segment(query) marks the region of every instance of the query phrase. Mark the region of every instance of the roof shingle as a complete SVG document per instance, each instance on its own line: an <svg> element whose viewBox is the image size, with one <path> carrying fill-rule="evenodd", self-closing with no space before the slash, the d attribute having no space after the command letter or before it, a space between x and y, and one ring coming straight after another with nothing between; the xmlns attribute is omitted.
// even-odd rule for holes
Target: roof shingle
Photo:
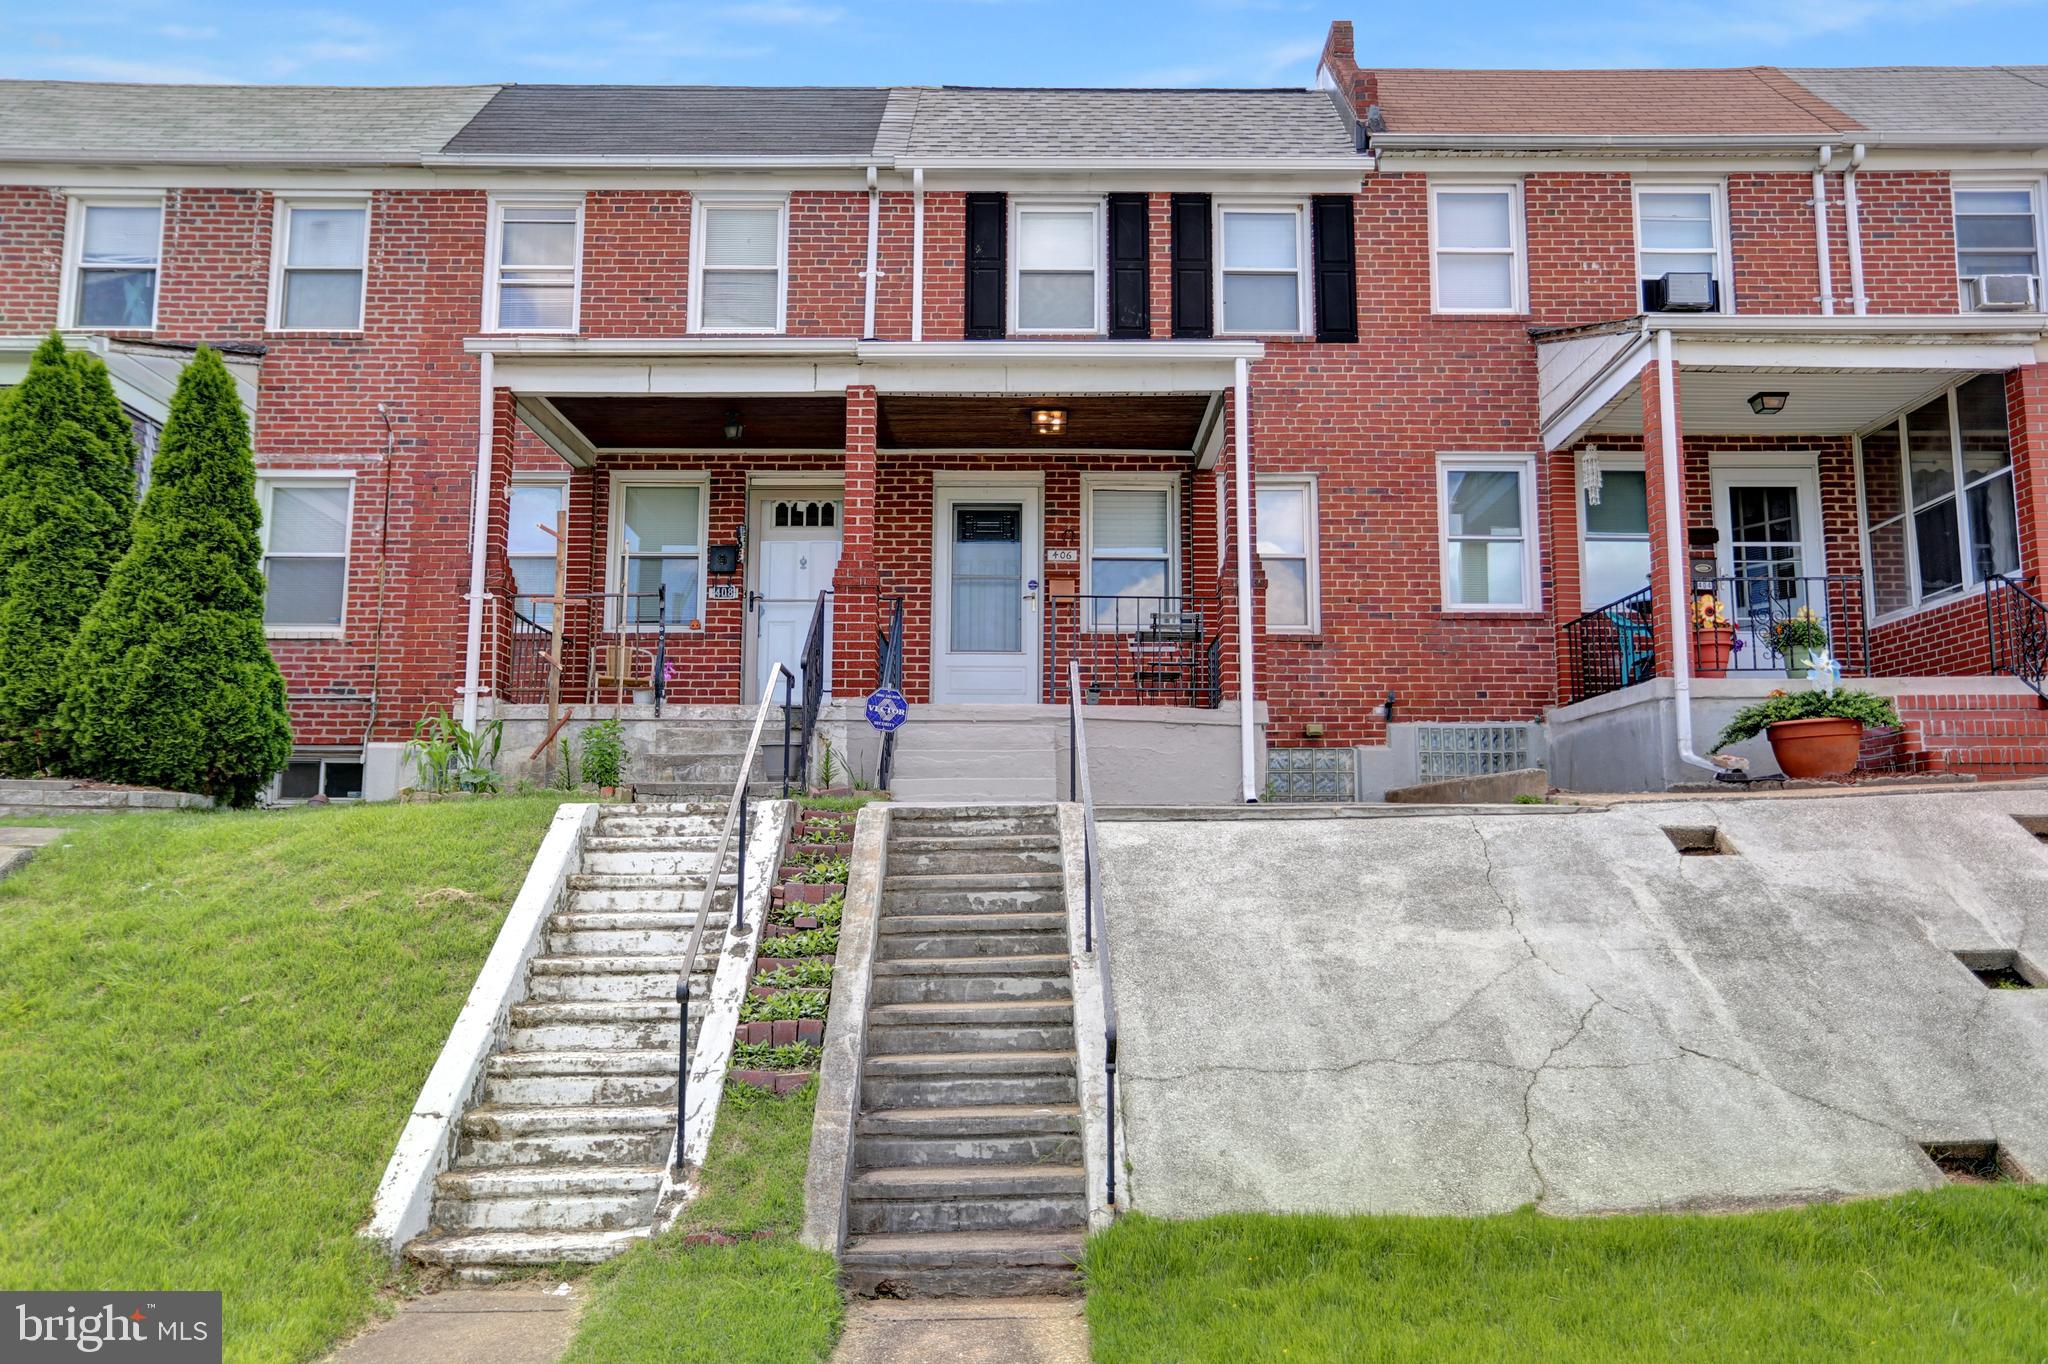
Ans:
<svg viewBox="0 0 2048 1364"><path fill-rule="evenodd" d="M1381 116L1393 133L1613 135L1632 134L1827 134L1859 130L1858 121L1772 68L1643 70L1380 70L1377 75Z"/></svg>
<svg viewBox="0 0 2048 1364"><path fill-rule="evenodd" d="M855 158L871 156L890 93L886 87L775 87L510 85L502 88L445 146L449 154L690 159L694 157L788 157Z"/></svg>
<svg viewBox="0 0 2048 1364"><path fill-rule="evenodd" d="M1352 138L1331 97L1321 91L1254 89L1218 90L1068 89L939 87L919 89L903 159L914 164L918 159L1229 158L1345 157L1357 154Z"/></svg>

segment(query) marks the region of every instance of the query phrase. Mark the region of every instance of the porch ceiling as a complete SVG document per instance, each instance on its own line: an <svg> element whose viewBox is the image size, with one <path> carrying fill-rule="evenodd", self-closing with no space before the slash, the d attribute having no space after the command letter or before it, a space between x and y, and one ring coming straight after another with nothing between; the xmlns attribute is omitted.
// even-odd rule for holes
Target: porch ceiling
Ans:
<svg viewBox="0 0 2048 1364"><path fill-rule="evenodd" d="M1901 408L1914 406L1961 376L1954 370L1786 370L1773 367L1683 367L1679 387L1682 430L1687 435L1847 435L1871 426ZM1623 389L1588 422L1589 432L1638 434L1642 428L1641 382ZM1767 417L1751 411L1749 397L1761 390L1789 394L1782 412Z"/></svg>
<svg viewBox="0 0 2048 1364"><path fill-rule="evenodd" d="M755 449L839 450L845 446L845 402L842 396L564 396L551 399L552 409L577 430L590 447L597 451ZM737 412L744 429L740 441L729 441L724 433L728 412Z"/></svg>
<svg viewBox="0 0 2048 1364"><path fill-rule="evenodd" d="M879 399L878 445L894 449L1195 451L1202 437L1214 396L1207 393L1018 396L1004 395L884 395ZM1034 428L1033 412L1048 407L1066 412L1065 430L1058 435L1039 435Z"/></svg>

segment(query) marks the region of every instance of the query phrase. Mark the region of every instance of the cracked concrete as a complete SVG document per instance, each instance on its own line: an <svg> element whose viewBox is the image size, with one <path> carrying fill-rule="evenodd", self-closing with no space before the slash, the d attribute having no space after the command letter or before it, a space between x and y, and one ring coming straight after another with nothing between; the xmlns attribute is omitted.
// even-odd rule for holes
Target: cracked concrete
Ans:
<svg viewBox="0 0 2048 1364"><path fill-rule="evenodd" d="M1916 1142L1998 1138L2026 1168L2048 1177L2048 991L1987 991L1952 953L2048 942L2048 849L2011 817L2048 814L2048 788L2031 784L1827 798L1641 801L1565 815L1553 809L1318 820L1264 816L1103 822L1106 913L1121 1026L1120 1084L1132 1206L1172 1217L1270 1209L1485 1213L1533 1202L1561 1214L1658 1207L1735 1207L1885 1193L1939 1182ZM1680 858L1662 828L1717 824L1738 855Z"/></svg>

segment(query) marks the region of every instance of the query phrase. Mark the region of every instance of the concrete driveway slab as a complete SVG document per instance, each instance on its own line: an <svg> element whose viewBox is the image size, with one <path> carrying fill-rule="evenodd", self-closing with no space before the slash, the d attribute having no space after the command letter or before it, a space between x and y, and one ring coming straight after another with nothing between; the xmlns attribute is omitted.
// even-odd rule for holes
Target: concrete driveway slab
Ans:
<svg viewBox="0 0 2048 1364"><path fill-rule="evenodd" d="M1081 1298L1014 1298L977 1300L855 1300L849 1308L845 1331L832 1357L832 1364L923 1364L928 1361L945 1361L949 1364L1086 1364L1090 1357L1089 1338Z"/></svg>
<svg viewBox="0 0 2048 1364"><path fill-rule="evenodd" d="M582 1304L580 1294L533 1290L480 1288L450 1290L410 1300L393 1319L369 1330L334 1354L329 1364L445 1364L449 1361L487 1361L491 1364L556 1364L573 1335Z"/></svg>

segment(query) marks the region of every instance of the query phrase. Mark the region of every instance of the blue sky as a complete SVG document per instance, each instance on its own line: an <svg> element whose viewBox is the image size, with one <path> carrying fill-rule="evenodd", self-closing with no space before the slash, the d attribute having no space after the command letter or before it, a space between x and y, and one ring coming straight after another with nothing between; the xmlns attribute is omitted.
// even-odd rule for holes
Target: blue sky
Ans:
<svg viewBox="0 0 2048 1364"><path fill-rule="evenodd" d="M627 0L354 0L311 6L247 0L10 0L0 7L0 76L80 79L394 84L497 81L853 84L1306 85L1330 18L1354 18L1362 60L1388 65L1487 66L1859 65L1897 63L2048 62L2048 0L1662 0L1658 3L1533 4L1526 0L1352 4L1339 0L741 0L637 4Z"/></svg>

